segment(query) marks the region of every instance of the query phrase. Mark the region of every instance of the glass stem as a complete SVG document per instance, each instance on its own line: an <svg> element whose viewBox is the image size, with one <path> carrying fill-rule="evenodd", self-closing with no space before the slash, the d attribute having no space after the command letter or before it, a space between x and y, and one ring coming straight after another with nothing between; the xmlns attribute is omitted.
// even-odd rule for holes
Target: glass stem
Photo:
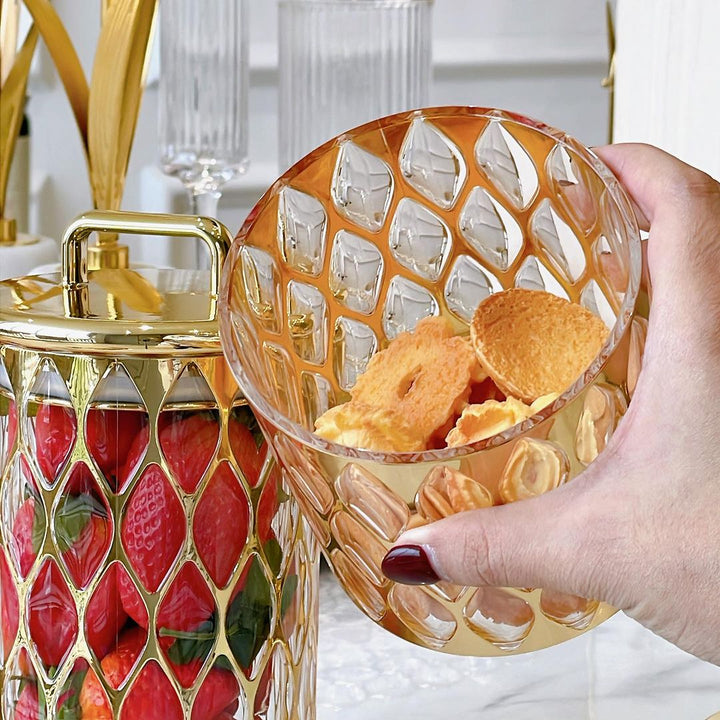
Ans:
<svg viewBox="0 0 720 720"><path fill-rule="evenodd" d="M192 189L190 190L191 214L195 216L202 216L217 219L218 209L218 205L221 194L220 190ZM196 250L196 265L197 269L209 269L209 259L207 255L207 249L202 242L197 241Z"/></svg>

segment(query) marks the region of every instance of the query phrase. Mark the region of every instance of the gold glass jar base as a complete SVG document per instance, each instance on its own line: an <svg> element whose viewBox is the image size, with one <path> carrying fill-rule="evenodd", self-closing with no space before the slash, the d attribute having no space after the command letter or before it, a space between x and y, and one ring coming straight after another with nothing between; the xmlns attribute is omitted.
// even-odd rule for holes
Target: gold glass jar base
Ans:
<svg viewBox="0 0 720 720"><path fill-rule="evenodd" d="M269 457L249 465L232 434L245 431L249 411L221 356L187 359L96 358L42 353L5 345L0 352L0 399L2 482L0 504L4 674L2 706L7 718L33 694L45 709L67 707L65 717L78 718L94 697L105 703L109 717L118 717L124 703L135 710L164 697L168 704L159 717L191 718L193 707L212 708L207 695L216 692L226 705L244 708L240 717L313 718L317 599L317 548ZM132 427L138 432L127 453L136 460L131 467L105 452L114 432L129 432ZM114 670L113 659L135 643L136 663ZM202 614L203 602L211 611L202 628L191 627ZM188 464L197 453L205 456L191 468ZM180 444L190 442L190 455Z"/></svg>

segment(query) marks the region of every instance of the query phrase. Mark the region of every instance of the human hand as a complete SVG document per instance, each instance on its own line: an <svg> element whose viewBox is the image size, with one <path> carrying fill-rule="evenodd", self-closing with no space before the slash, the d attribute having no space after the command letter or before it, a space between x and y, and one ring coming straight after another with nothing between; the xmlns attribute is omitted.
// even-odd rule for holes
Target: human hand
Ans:
<svg viewBox="0 0 720 720"><path fill-rule="evenodd" d="M643 366L630 407L604 452L577 479L546 495L516 503L458 514L401 534L382 565L387 576L400 582L419 583L440 579L471 586L547 587L608 602L684 650L720 665L720 421L716 404L720 394L720 183L658 149L641 145L616 145L597 149L597 153L615 173L634 200L639 226L650 231L647 260L653 291Z"/></svg>

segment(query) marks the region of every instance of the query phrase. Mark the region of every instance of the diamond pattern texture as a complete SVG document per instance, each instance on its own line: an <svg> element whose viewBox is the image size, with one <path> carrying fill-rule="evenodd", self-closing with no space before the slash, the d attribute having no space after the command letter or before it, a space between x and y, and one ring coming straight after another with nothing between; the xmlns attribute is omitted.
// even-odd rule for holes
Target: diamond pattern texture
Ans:
<svg viewBox="0 0 720 720"><path fill-rule="evenodd" d="M225 270L224 342L249 400L264 408L261 420L283 468L283 476L345 590L369 617L409 641L451 653L500 656L538 649L568 639L606 619L614 610L591 600L553 598L539 589L478 589L439 584L421 589L391 584L377 569L383 553L402 531L466 506L503 502L498 486L503 477L507 498L540 491L538 462L555 460L551 487L573 475L603 449L626 408L627 380L637 377L644 339L641 325L633 335L632 354L616 343L628 322L639 281L639 236L632 223L629 202L607 170L572 138L534 121L495 110L441 108L395 115L346 134L296 165L261 199L232 249ZM463 334L479 302L491 293L514 286L545 290L588 307L612 327L613 361L594 379L587 375L572 412L556 401L553 416L521 435L534 439L523 446L497 437L479 449L462 449L452 462L431 452L401 457L333 446L310 434L315 419L327 406L343 401L374 353L427 315L446 315ZM269 229L287 214L287 188L315 200L315 218L325 213L329 242L321 258L311 285L325 298L322 324L313 343L298 345L293 327L295 310L275 302L272 328L258 311L258 297L287 298L295 283L308 283L307 262L291 258ZM248 283L247 256L264 257L276 286ZM269 349L283 359L281 372L253 360ZM333 336L322 362L307 349L324 346L325 321Z"/></svg>
<svg viewBox="0 0 720 720"><path fill-rule="evenodd" d="M99 676L126 697L122 718L145 717L151 704L159 704L167 718L249 717L247 710L273 694L285 700L282 714L263 716L270 720L306 720L298 708L313 708L315 663L317 583L317 547L265 445L256 421L219 354L194 359L69 357L4 347L0 349L0 446L3 450L0 502L1 667L19 676L37 675L32 691L56 704L63 693L84 690L106 717L114 717ZM28 700L25 688L17 683L5 683L6 708ZM259 270L272 273L274 259L260 255ZM272 648L282 649L283 671L276 670ZM11 400L19 395L30 399L18 413ZM275 328L270 313L261 314L266 329ZM284 324L284 305L278 302L276 320ZM150 664L138 661L148 651Z"/></svg>

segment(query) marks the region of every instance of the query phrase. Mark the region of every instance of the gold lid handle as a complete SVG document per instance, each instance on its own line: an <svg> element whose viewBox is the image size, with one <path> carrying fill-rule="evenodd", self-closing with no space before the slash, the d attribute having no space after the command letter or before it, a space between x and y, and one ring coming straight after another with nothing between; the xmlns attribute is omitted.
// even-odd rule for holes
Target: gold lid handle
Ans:
<svg viewBox="0 0 720 720"><path fill-rule="evenodd" d="M222 266L233 238L226 227L214 219L203 217L119 211L89 211L75 219L65 231L61 244L62 278L65 298L66 312L73 317L86 317L88 305L87 286L88 282L87 241L91 232L159 235L177 237L195 237L205 242L210 253L210 283L209 290L214 309L219 289Z"/></svg>

